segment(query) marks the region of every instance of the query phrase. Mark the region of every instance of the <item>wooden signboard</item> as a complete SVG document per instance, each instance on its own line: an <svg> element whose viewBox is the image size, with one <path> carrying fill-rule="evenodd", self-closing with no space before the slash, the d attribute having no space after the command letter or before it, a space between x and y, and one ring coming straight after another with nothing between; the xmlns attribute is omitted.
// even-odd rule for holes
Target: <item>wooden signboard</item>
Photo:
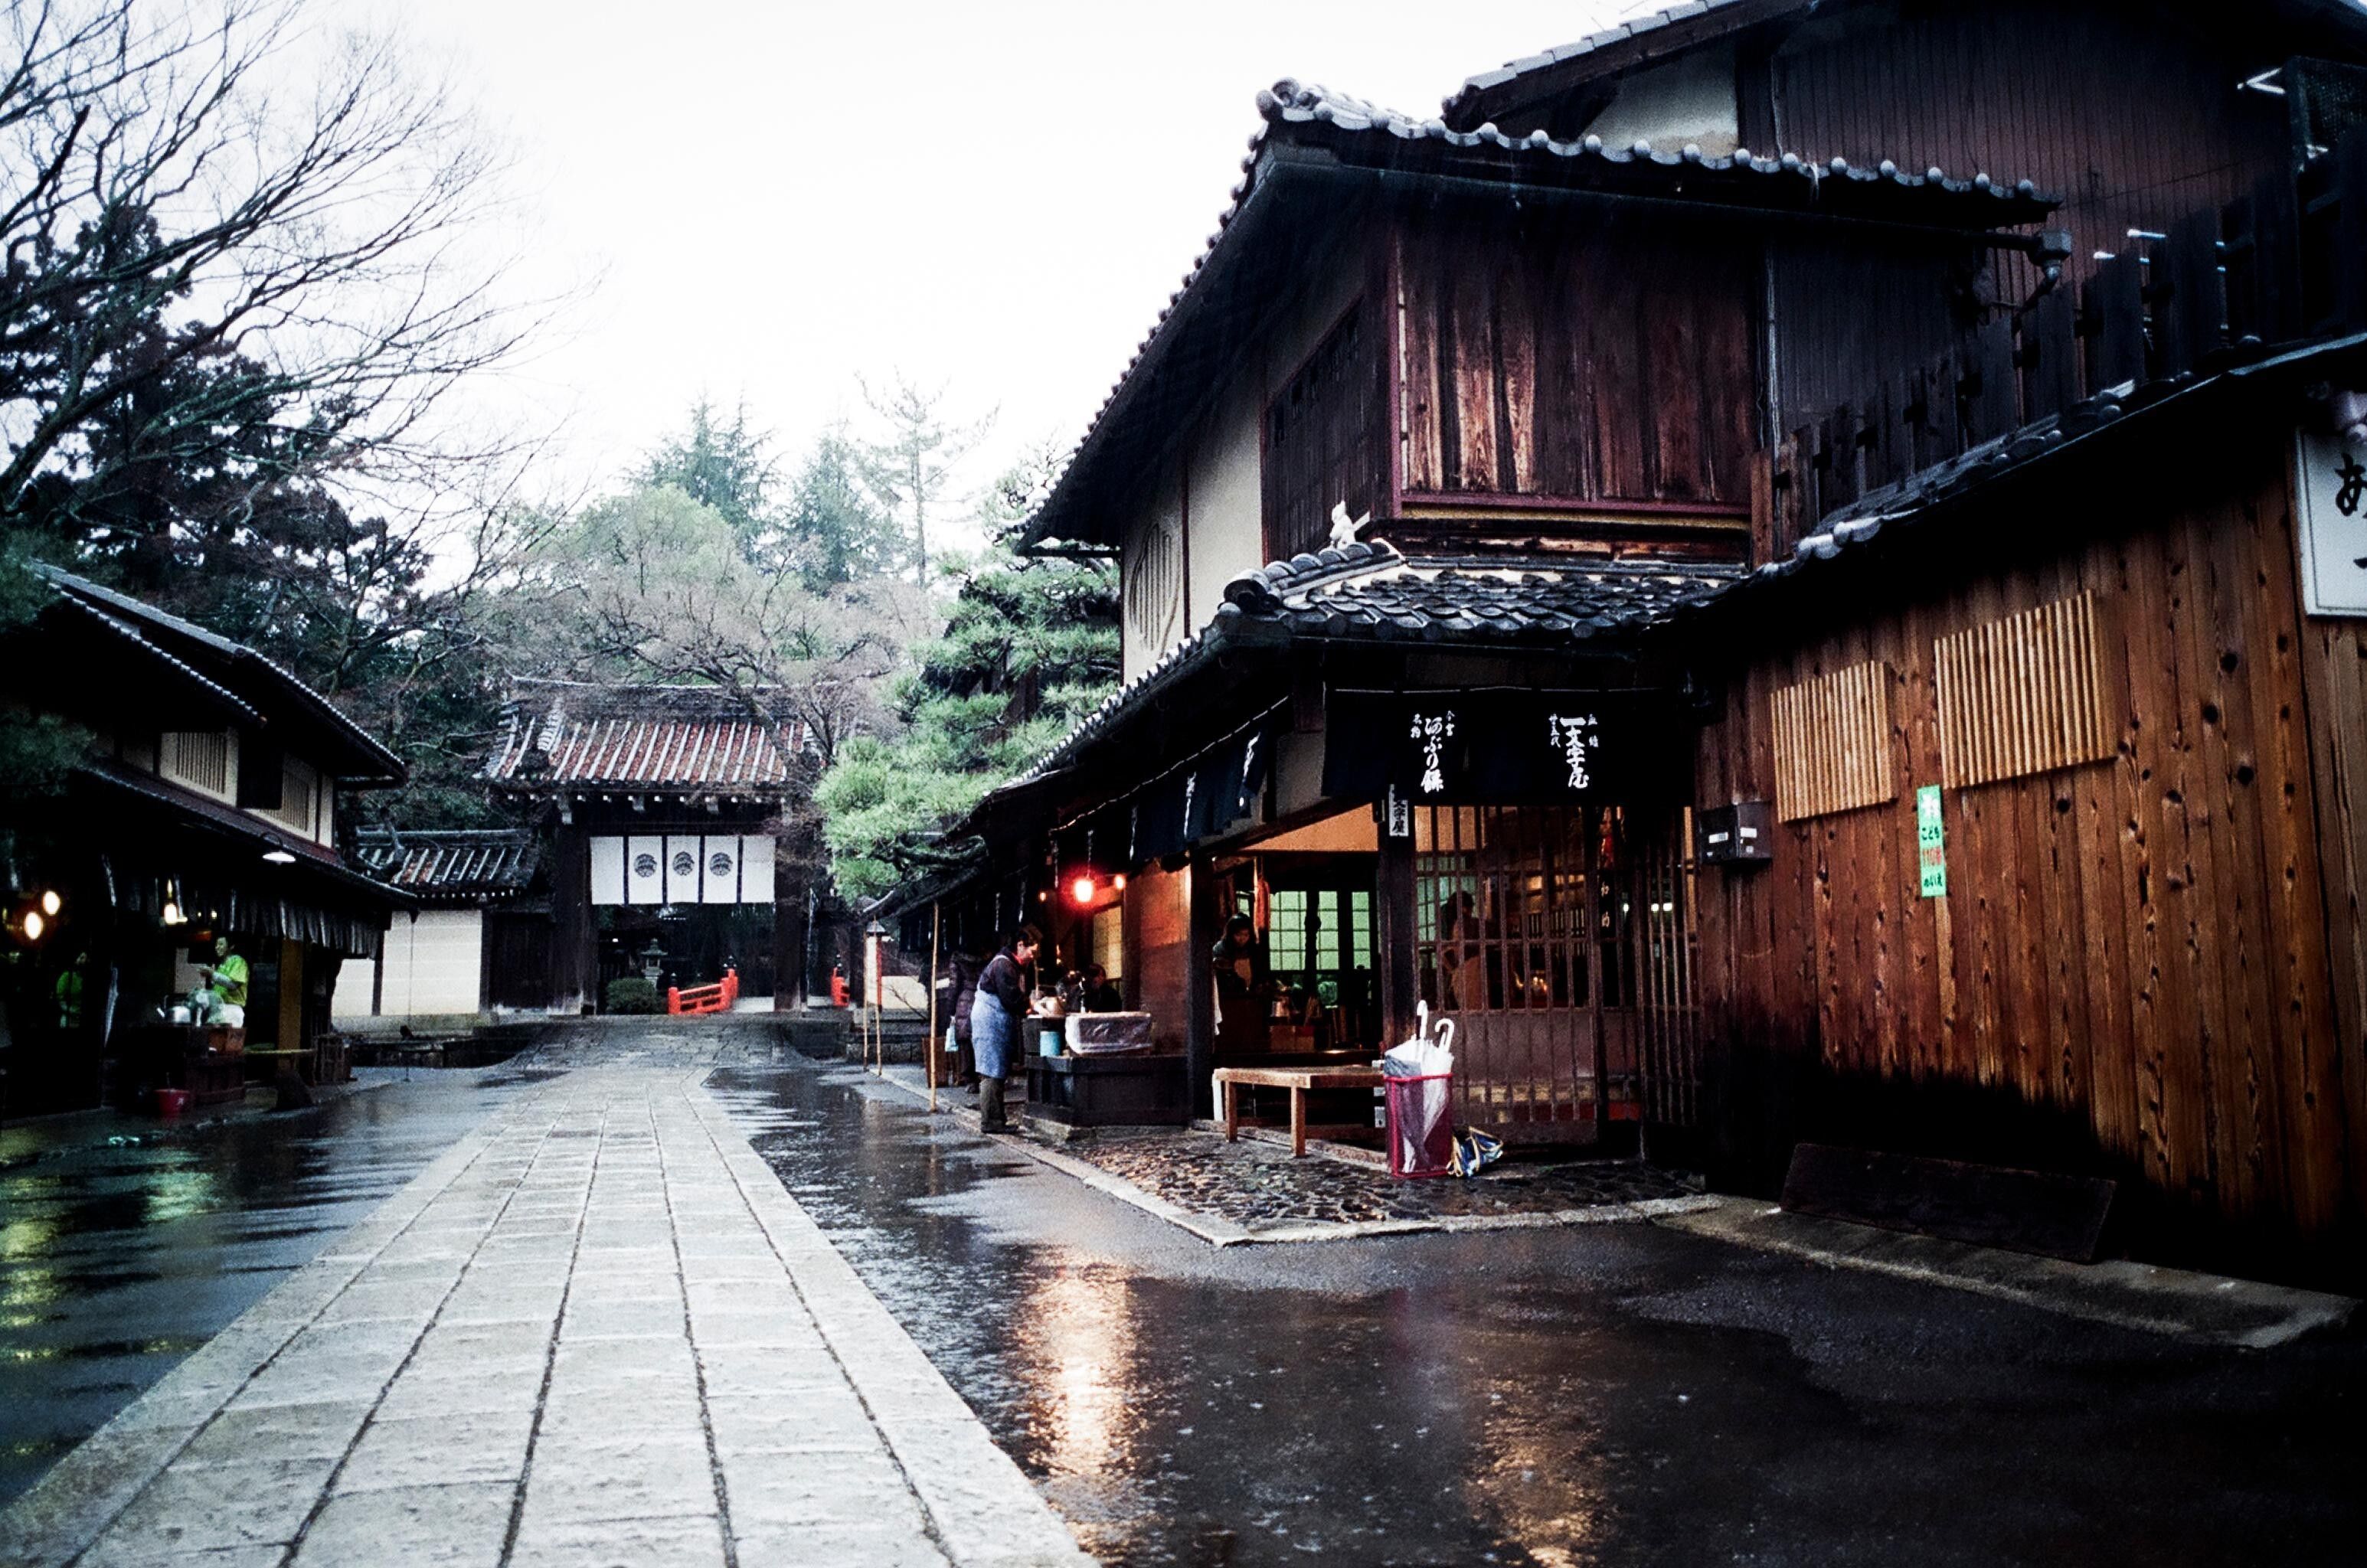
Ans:
<svg viewBox="0 0 2367 1568"><path fill-rule="evenodd" d="M2296 516L2305 613L2316 616L2367 617L2367 441L2304 431L2297 437L2296 470L2298 496Z"/></svg>

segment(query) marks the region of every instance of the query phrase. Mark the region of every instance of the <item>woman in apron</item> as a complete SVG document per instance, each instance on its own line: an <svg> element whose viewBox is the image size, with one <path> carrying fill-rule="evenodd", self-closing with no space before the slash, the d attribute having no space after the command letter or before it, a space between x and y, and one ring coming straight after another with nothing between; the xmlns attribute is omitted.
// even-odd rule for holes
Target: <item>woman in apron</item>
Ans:
<svg viewBox="0 0 2367 1568"><path fill-rule="evenodd" d="M1033 963L1040 939L1034 927L1025 927L991 961L980 977L970 1017L972 1047L980 1081L980 1108L982 1132L1008 1132L1004 1105L1005 1078L1013 1065L1022 1024L1029 1010L1029 996L1024 970Z"/></svg>

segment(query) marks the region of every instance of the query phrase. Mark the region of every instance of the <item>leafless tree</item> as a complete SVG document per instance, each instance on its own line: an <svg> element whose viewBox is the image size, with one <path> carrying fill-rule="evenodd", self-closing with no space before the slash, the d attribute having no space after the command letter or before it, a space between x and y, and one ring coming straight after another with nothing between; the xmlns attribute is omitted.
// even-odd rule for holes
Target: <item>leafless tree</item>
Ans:
<svg viewBox="0 0 2367 1568"><path fill-rule="evenodd" d="M501 153L443 82L422 76L390 38L316 28L294 0L232 0L177 6L153 0L20 0L0 23L0 512L15 511L44 471L69 471L78 488L104 488L106 461L171 457L177 444L204 442L224 420L266 414L269 429L249 447L255 485L368 470L380 481L484 453L456 449L430 417L461 380L511 357L549 309L508 299Z"/></svg>
<svg viewBox="0 0 2367 1568"><path fill-rule="evenodd" d="M912 522L916 582L928 582L928 524L933 512L948 495L957 465L976 447L994 423L991 412L969 425L949 423L944 415L945 389L919 387L899 373L884 388L858 381L866 401L885 433L859 443L858 471L885 511Z"/></svg>

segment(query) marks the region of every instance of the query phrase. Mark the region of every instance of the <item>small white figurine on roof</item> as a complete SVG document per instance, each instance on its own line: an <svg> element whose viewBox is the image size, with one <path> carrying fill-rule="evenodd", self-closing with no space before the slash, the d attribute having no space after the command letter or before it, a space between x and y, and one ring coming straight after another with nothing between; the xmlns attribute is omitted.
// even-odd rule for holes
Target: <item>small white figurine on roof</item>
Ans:
<svg viewBox="0 0 2367 1568"><path fill-rule="evenodd" d="M1331 513L1331 527L1328 543L1331 547L1344 548L1357 542L1357 534L1372 520L1369 509L1360 516L1351 520L1343 499L1335 504Z"/></svg>

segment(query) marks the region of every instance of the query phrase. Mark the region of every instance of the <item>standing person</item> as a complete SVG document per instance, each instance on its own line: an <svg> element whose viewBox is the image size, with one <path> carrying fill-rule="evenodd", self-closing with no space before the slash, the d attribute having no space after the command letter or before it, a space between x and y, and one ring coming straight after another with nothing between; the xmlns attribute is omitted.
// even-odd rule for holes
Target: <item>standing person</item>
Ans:
<svg viewBox="0 0 2367 1568"><path fill-rule="evenodd" d="M1035 928L1027 925L1016 932L1009 943L991 960L980 977L971 1013L972 1047L980 1081L980 1108L982 1132L1009 1132L1004 1105L1005 1076L1010 1069L1024 1021L1030 1010L1028 990L1022 970L1033 963L1041 937Z"/></svg>
<svg viewBox="0 0 2367 1568"><path fill-rule="evenodd" d="M979 978L984 964L975 954L967 953L957 955L953 968L954 987L951 1024L957 1051L955 1079L973 1097L980 1088L973 1050L972 1012L978 992Z"/></svg>

